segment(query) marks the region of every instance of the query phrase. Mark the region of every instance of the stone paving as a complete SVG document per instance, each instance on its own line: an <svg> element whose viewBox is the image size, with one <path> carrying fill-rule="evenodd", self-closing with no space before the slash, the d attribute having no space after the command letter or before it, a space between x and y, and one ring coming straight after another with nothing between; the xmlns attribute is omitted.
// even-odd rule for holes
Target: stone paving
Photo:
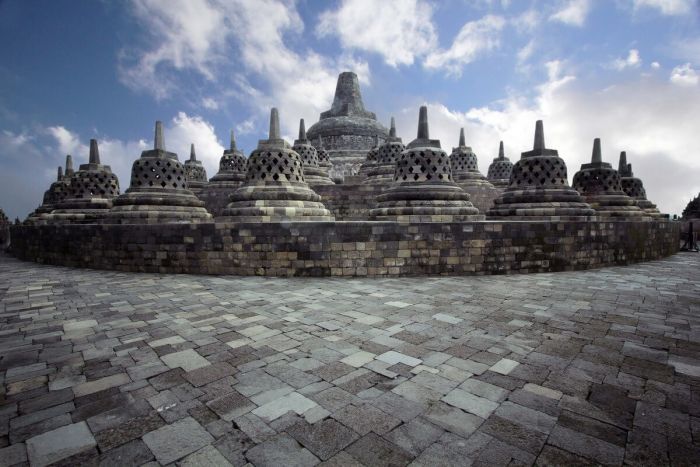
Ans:
<svg viewBox="0 0 700 467"><path fill-rule="evenodd" d="M680 254L665 260L632 266L568 273L506 276L369 279L284 279L132 274L41 266L0 255L0 465L186 465L381 466L623 464L700 464L700 255Z"/></svg>

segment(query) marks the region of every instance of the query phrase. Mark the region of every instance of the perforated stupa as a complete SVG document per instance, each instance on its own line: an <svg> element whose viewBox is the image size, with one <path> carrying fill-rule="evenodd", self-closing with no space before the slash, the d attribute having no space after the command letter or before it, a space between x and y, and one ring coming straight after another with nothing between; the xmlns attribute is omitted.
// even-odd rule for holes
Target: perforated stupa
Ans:
<svg viewBox="0 0 700 467"><path fill-rule="evenodd" d="M460 128L460 133L458 146L453 148L450 158L450 163L452 171L452 175L455 182L459 183L468 191L467 186L482 186L493 187L493 185L488 181L484 175L479 172L478 165L478 160L476 155L473 151L471 147L466 145L466 141L464 128Z"/></svg>
<svg viewBox="0 0 700 467"><path fill-rule="evenodd" d="M504 188L508 186L513 167L513 163L505 156L503 141L500 141L499 146L499 150L497 158L494 159L488 169L487 178L494 186Z"/></svg>
<svg viewBox="0 0 700 467"><path fill-rule="evenodd" d="M368 176L364 183L373 184L379 184L388 185L393 181L396 167L396 163L401 154L405 149L402 139L396 136L395 118L391 116L391 121L389 134L384 143L380 145L377 151L377 159L375 164L369 171Z"/></svg>
<svg viewBox="0 0 700 467"><path fill-rule="evenodd" d="M194 144L192 142L190 150L190 156L189 160L185 161L185 175L187 182L187 186L194 194L199 194L207 184L208 180L205 168L203 166L201 161L197 160Z"/></svg>
<svg viewBox="0 0 700 467"><path fill-rule="evenodd" d="M596 211L599 216L610 217L639 219L646 215L636 204L635 200L623 192L618 172L608 163L602 161L600 138L595 138L592 153L591 163L581 165L581 170L574 175L572 185Z"/></svg>
<svg viewBox="0 0 700 467"><path fill-rule="evenodd" d="M488 211L487 215L497 217L507 217L531 219L561 219L593 216L595 212L583 199L579 193L568 185L566 164L558 155L558 151L554 149L547 149L545 145L543 123L539 120L536 124L533 150L521 153L521 158L513 167L508 188L495 200L493 207Z"/></svg>
<svg viewBox="0 0 700 467"><path fill-rule="evenodd" d="M440 140L430 140L427 113L427 107L422 106L420 110L417 136L401 154L396 164L392 185L388 190L377 197L377 208L370 210L370 217L381 220L395 220L402 222L479 220L483 218L469 200L469 195L453 181L449 156L441 149Z"/></svg>
<svg viewBox="0 0 700 467"><path fill-rule="evenodd" d="M187 187L184 165L178 161L177 153L165 151L162 122L157 121L155 126L154 149L142 151L140 158L134 161L132 166L130 186L124 193L115 199L114 206L107 215L105 222L127 224L197 222L209 220L211 216L204 207L204 203L195 196Z"/></svg>
<svg viewBox="0 0 700 467"><path fill-rule="evenodd" d="M219 162L219 170L208 182L197 196L204 201L207 209L213 216L220 216L223 210L228 204L230 194L236 189L245 181L246 173L247 160L243 152L237 149L234 132L232 129L230 135L230 143L229 148L224 150Z"/></svg>
<svg viewBox="0 0 700 467"><path fill-rule="evenodd" d="M379 147L378 137L375 136L375 145L368 152L365 161L361 165L359 170L358 175L362 177L364 182L368 176L370 172L376 164L378 151Z"/></svg>
<svg viewBox="0 0 700 467"><path fill-rule="evenodd" d="M317 149L311 144L307 138L304 119L300 119L298 139L294 141L292 150L298 153L302 162L305 182L310 185L329 185L334 184L330 178L327 171L323 171L320 167Z"/></svg>
<svg viewBox="0 0 700 467"><path fill-rule="evenodd" d="M28 216L27 221L31 223L37 221L42 217L54 210L58 203L65 199L71 178L65 175L61 166L58 166L57 171L57 178L44 193L43 197L42 204ZM74 173L72 169L72 159L71 155L66 155L66 167L71 167L71 173Z"/></svg>
<svg viewBox="0 0 700 467"><path fill-rule="evenodd" d="M642 180L634 176L632 169L632 164L627 164L626 151L621 151L619 159L618 170L621 180L622 189L629 197L633 198L638 206L648 215L654 217L664 217L657 208L655 204L648 200Z"/></svg>
<svg viewBox="0 0 700 467"><path fill-rule="evenodd" d="M331 221L335 219L321 202L320 196L313 191L305 181L301 158L280 135L278 110L274 107L271 111L269 139L259 141L257 149L252 152L248 161L248 169L245 183L230 196L231 202L223 212L224 217L234 221L245 222L316 221Z"/></svg>

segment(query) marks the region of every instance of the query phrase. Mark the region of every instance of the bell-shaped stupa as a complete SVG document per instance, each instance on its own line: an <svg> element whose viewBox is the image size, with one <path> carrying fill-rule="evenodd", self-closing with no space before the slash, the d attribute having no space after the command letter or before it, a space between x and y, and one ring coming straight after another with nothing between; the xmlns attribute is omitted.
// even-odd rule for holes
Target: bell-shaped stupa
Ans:
<svg viewBox="0 0 700 467"><path fill-rule="evenodd" d="M70 179L65 198L57 203L54 210L44 218L47 222L56 223L95 223L101 221L112 206L113 200L119 193L119 183L116 175L112 173L110 166L101 164L98 146L96 139L90 139L89 162L85 164L81 164Z"/></svg>
<svg viewBox="0 0 700 467"><path fill-rule="evenodd" d="M513 167L508 188L494 201L494 206L488 211L487 216L531 219L560 219L586 217L595 215L595 211L583 199L579 193L568 185L566 164L558 155L558 150L546 148L542 121L538 120L536 126L533 150L521 153L521 158Z"/></svg>
<svg viewBox="0 0 700 467"><path fill-rule="evenodd" d="M504 151L503 141L500 141L499 146L499 152L497 158L495 158L489 167L487 175L487 179L495 186L500 188L504 188L508 186L513 167L513 163L505 156Z"/></svg>
<svg viewBox="0 0 700 467"><path fill-rule="evenodd" d="M201 193L203 189L206 185L208 180L205 168L203 166L201 161L197 160L194 144L192 142L190 150L190 156L189 160L185 161L185 175L187 182L187 186L193 193L197 194Z"/></svg>
<svg viewBox="0 0 700 467"><path fill-rule="evenodd" d="M57 204L64 200L67 194L70 181L70 177L65 176L62 167L58 166L56 179L44 193L42 201L42 204L31 213L26 220L30 223L36 222L55 209ZM72 157L68 154L66 157L66 167L71 167L71 172L73 172L72 167Z"/></svg>
<svg viewBox="0 0 700 467"><path fill-rule="evenodd" d="M223 210L223 216L229 220L239 222L323 221L331 221L335 219L321 202L320 196L311 189L305 180L301 158L280 135L278 110L274 107L271 111L269 139L259 141L257 149L252 152L249 159L246 180L230 197L231 203Z"/></svg>
<svg viewBox="0 0 700 467"><path fill-rule="evenodd" d="M619 174L610 164L602 161L600 138L595 138L593 146L591 163L581 165L581 169L574 176L572 185L596 211L598 215L605 217L641 219L646 215L636 204L635 200L629 197L622 189Z"/></svg>
<svg viewBox="0 0 700 467"><path fill-rule="evenodd" d="M370 172L376 164L378 151L379 147L378 137L375 135L375 143L373 147L368 152L365 161L361 165L359 170L358 175L362 177L362 181L366 180Z"/></svg>
<svg viewBox="0 0 700 467"><path fill-rule="evenodd" d="M362 98L357 75L353 72L343 72L338 77L333 103L329 110L321 113L319 121L308 129L308 138L313 141L322 136L334 168L334 176L356 175L367 153L374 143L374 137L378 136L382 141L387 135L387 130L378 122L374 113L366 110Z"/></svg>
<svg viewBox="0 0 700 467"><path fill-rule="evenodd" d="M195 196L187 187L184 165L178 159L177 154L165 150L162 123L157 120L155 128L154 149L142 151L140 158L134 161L132 167L130 187L121 195L114 200L114 204L104 222L126 224L142 224L198 222L210 220L211 216L204 207L204 203Z"/></svg>
<svg viewBox="0 0 700 467"><path fill-rule="evenodd" d="M319 136L317 142L316 148L319 162L319 167L324 176L332 180L331 177L331 172L333 168L333 165L330 159L330 157L324 146L322 138Z"/></svg>
<svg viewBox="0 0 700 467"><path fill-rule="evenodd" d="M370 211L370 217L380 220L396 220L400 222L421 222L478 220L483 218L469 200L469 195L453 181L449 157L441 148L440 141L429 139L427 107L422 106L420 110L417 136L401 154L396 164L392 185L383 193L377 197L377 207Z"/></svg>
<svg viewBox="0 0 700 467"><path fill-rule="evenodd" d="M464 130L465 129L461 127L458 147L454 147L450 156L450 163L452 171L452 176L455 182L459 183L465 190L469 191L467 186L482 186L493 187L493 185L488 181L484 175L479 172L477 156L473 151L471 147L466 145L466 140Z"/></svg>
<svg viewBox="0 0 700 467"><path fill-rule="evenodd" d="M330 185L334 184L328 175L320 168L317 149L311 144L307 138L304 119L300 119L298 139L294 141L292 149L300 156L303 167L304 178L308 185Z"/></svg>
<svg viewBox="0 0 700 467"><path fill-rule="evenodd" d="M245 181L246 173L247 160L244 154L237 148L233 129L230 133L230 143L229 148L224 150L219 162L219 170L208 182L197 196L205 203L206 208L212 215L216 217L221 215L223 210L229 202L230 195Z"/></svg>
<svg viewBox="0 0 700 467"><path fill-rule="evenodd" d="M687 204L682 213L682 218L685 220L696 219L700 219L700 194L694 198Z"/></svg>
<svg viewBox="0 0 700 467"><path fill-rule="evenodd" d="M626 151L621 151L619 159L618 171L620 178L623 191L630 197L634 199L636 203L648 216L655 217L666 217L657 209L656 205L647 199L646 193L642 180L634 176L632 169L632 165L627 163Z"/></svg>
<svg viewBox="0 0 700 467"><path fill-rule="evenodd" d="M377 159L373 168L369 171L368 176L364 183L372 184L387 185L393 181L396 167L397 160L405 149L402 139L396 136L395 118L391 116L391 121L389 135L379 147L377 151Z"/></svg>

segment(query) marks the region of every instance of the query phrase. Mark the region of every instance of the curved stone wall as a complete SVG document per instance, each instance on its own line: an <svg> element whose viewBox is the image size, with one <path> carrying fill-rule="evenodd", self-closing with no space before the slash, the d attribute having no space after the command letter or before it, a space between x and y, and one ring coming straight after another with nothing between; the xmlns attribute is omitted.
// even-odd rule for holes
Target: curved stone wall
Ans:
<svg viewBox="0 0 700 467"><path fill-rule="evenodd" d="M287 276L365 276L447 274L487 274L522 273L573 270L625 264L662 258L678 251L679 222L661 220L652 222L622 221L588 221L572 222L540 221L488 221L461 223L437 223L403 224L391 222L325 222L244 224L218 223L140 225L70 225L12 226L12 253L20 259L65 266L145 272Z"/></svg>

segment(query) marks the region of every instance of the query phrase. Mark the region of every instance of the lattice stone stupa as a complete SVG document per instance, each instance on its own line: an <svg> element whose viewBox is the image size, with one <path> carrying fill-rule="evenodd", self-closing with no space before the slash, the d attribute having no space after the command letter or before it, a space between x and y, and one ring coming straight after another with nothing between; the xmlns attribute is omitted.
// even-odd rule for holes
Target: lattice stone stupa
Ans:
<svg viewBox="0 0 700 467"><path fill-rule="evenodd" d="M377 198L378 206L370 211L370 217L380 220L395 220L401 222L418 222L479 220L483 218L469 200L469 195L453 181L449 156L441 149L440 140L430 140L427 111L427 107L421 106L419 113L417 138L410 143L397 160L392 186Z"/></svg>
<svg viewBox="0 0 700 467"><path fill-rule="evenodd" d="M229 148L224 150L219 162L219 170L208 182L197 196L204 201L207 209L213 216L221 216L223 209L227 206L229 195L244 182L246 177L246 172L247 160L244 154L237 147L233 130L230 131L230 143Z"/></svg>
<svg viewBox="0 0 700 467"><path fill-rule="evenodd" d="M545 145L543 123L539 119L536 126L533 150L521 153L521 159L514 164L510 178L509 185L487 213L488 216L549 220L595 216L595 211L583 199L579 193L568 185L566 164L558 155L558 151L554 149L547 149Z"/></svg>
<svg viewBox="0 0 700 467"><path fill-rule="evenodd" d="M633 198L638 206L648 215L654 217L663 217L664 215L660 213L655 204L648 200L642 180L634 176L632 169L632 164L627 163L626 151L621 151L619 159L618 170L621 180L622 189L629 197Z"/></svg>
<svg viewBox="0 0 700 467"><path fill-rule="evenodd" d="M391 117L390 129L389 134L377 150L376 161L372 168L368 170L368 177L363 183L381 185L388 185L393 181L397 162L402 153L406 148L402 142L401 138L396 136L395 117Z"/></svg>
<svg viewBox="0 0 700 467"><path fill-rule="evenodd" d="M319 161L317 149L311 144L307 138L305 127L304 118L300 119L298 139L294 141L292 149L300 156L303 166L304 178L309 185L330 185L334 183L329 177L328 172L321 169L319 165Z"/></svg>
<svg viewBox="0 0 700 467"><path fill-rule="evenodd" d="M487 178L494 186L504 188L509 185L510 177L513 168L513 164L505 155L503 141L500 141L498 155L492 162L489 167L487 174Z"/></svg>
<svg viewBox="0 0 700 467"><path fill-rule="evenodd" d="M133 162L130 187L121 195L115 199L113 207L104 219L106 223L135 224L197 222L209 220L211 216L204 207L204 203L196 197L192 191L187 188L187 184L184 165L179 162L177 154L165 150L162 122L157 121L155 126L154 149L143 151L140 157Z"/></svg>
<svg viewBox="0 0 700 467"><path fill-rule="evenodd" d="M335 219L322 203L320 196L311 189L305 180L301 158L280 135L279 117L277 108L272 108L270 118L270 129L268 139L259 141L257 149L252 152L248 160L246 182L231 195L229 205L223 210L223 218L238 222L324 221L331 221Z"/></svg>
<svg viewBox="0 0 700 467"><path fill-rule="evenodd" d="M197 195L200 194L207 183L207 176L205 168L203 166L201 161L197 160L195 149L195 146L192 142L190 150L190 158L185 163L185 177L187 181L187 188Z"/></svg>
<svg viewBox="0 0 700 467"><path fill-rule="evenodd" d="M608 163L602 161L600 138L595 138L592 153L591 163L581 165L581 170L574 175L572 185L596 211L598 215L606 217L632 218L639 219L645 216L644 212L637 206L635 200L629 197L623 190L618 172Z"/></svg>

